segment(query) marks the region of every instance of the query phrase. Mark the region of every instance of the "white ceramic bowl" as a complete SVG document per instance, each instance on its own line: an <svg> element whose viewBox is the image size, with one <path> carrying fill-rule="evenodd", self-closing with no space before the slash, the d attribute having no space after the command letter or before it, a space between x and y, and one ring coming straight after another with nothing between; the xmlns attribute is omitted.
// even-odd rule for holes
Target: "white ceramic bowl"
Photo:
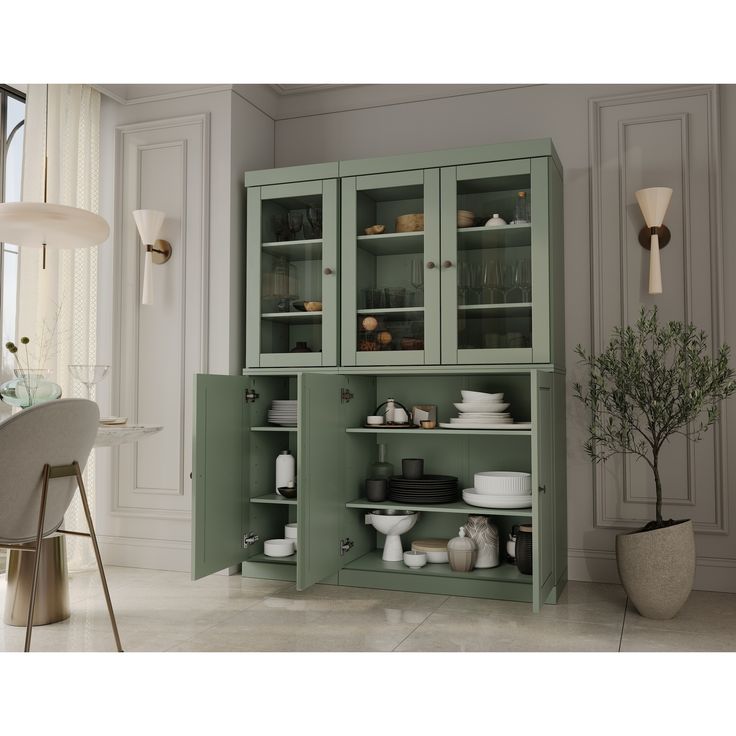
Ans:
<svg viewBox="0 0 736 736"><path fill-rule="evenodd" d="M428 563L445 563L445 564L449 562L449 558L447 550L442 551L438 551L426 552L427 560Z"/></svg>
<svg viewBox="0 0 736 736"><path fill-rule="evenodd" d="M531 475L525 472L507 471L485 471L474 474L474 487L476 492L481 494L504 495L529 495L531 492Z"/></svg>
<svg viewBox="0 0 736 736"><path fill-rule="evenodd" d="M527 508L532 506L532 495L512 495L498 496L478 493L473 489L463 489L462 496L464 502L470 505L486 508Z"/></svg>
<svg viewBox="0 0 736 736"><path fill-rule="evenodd" d="M284 532L286 539L290 539L297 540L297 523L289 523L285 525Z"/></svg>
<svg viewBox="0 0 736 736"><path fill-rule="evenodd" d="M272 539L264 541L264 555L271 557L286 557L295 553L295 539Z"/></svg>
<svg viewBox="0 0 736 736"><path fill-rule="evenodd" d="M488 393L466 390L461 390L462 400L465 402L473 402L477 401L484 402L503 402L504 393Z"/></svg>
<svg viewBox="0 0 736 736"><path fill-rule="evenodd" d="M486 402L463 402L461 403L454 403L454 405L460 412L489 412L493 413L500 412L504 412L510 405L510 403Z"/></svg>
<svg viewBox="0 0 736 736"><path fill-rule="evenodd" d="M403 560L406 565L411 568L420 568L427 564L428 558L426 553L414 551L407 551L403 553Z"/></svg>
<svg viewBox="0 0 736 736"><path fill-rule="evenodd" d="M369 425L380 425L384 424L384 416L366 416L366 423Z"/></svg>

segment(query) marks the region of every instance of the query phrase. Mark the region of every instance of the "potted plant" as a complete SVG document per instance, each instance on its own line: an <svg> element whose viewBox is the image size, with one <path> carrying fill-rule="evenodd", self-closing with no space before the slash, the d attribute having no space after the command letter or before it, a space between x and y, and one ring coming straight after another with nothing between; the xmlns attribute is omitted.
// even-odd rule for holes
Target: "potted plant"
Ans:
<svg viewBox="0 0 736 736"><path fill-rule="evenodd" d="M643 308L635 325L615 329L608 347L596 357L579 346L575 349L589 373L586 385L574 384L575 395L592 412L585 449L594 463L604 462L614 454L627 453L647 463L652 471L656 493L656 518L634 532L618 535L616 539L616 558L620 577L627 594L642 616L663 619L674 617L690 595L695 569L694 531L691 520L664 519L662 515L661 451L672 435L681 434L696 442L718 417L721 402L736 391L735 375L729 364L730 347L722 345L713 358L706 334L692 325L674 321L660 324L656 307L650 310Z"/></svg>

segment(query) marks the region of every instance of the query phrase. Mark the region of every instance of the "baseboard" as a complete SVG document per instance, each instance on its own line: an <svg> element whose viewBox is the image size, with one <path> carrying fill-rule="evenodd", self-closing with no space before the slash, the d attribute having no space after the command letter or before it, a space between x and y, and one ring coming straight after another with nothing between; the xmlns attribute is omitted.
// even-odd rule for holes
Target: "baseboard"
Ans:
<svg viewBox="0 0 736 736"><path fill-rule="evenodd" d="M190 573L191 568L191 547L189 542L144 539L123 537L98 536L104 565L111 565L149 569L177 571Z"/></svg>
<svg viewBox="0 0 736 736"><path fill-rule="evenodd" d="M568 549L568 580L620 584L616 561L615 553L595 550L588 550ZM693 588L697 590L736 593L736 560L724 558L701 558L696 561L695 579Z"/></svg>

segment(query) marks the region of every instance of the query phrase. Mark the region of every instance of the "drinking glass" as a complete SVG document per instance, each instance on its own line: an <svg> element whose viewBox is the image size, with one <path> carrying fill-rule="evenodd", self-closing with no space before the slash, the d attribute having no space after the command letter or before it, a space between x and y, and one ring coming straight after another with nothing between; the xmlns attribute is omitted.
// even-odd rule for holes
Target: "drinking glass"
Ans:
<svg viewBox="0 0 736 736"><path fill-rule="evenodd" d="M275 237L277 241L285 241L289 239L289 225L286 216L282 214L280 215L274 214L271 219L272 224Z"/></svg>
<svg viewBox="0 0 736 736"><path fill-rule="evenodd" d="M93 386L103 380L111 367L108 365L72 364L68 366L71 376L86 386L87 398L91 400L91 391Z"/></svg>
<svg viewBox="0 0 736 736"><path fill-rule="evenodd" d="M306 212L306 217L312 229L312 238L322 238L322 212L321 208L309 207Z"/></svg>
<svg viewBox="0 0 736 736"><path fill-rule="evenodd" d="M524 302L531 302L531 284L532 280L531 273L531 258L522 258L520 262L520 283Z"/></svg>
<svg viewBox="0 0 736 736"><path fill-rule="evenodd" d="M297 233L302 230L303 226L304 216L302 212L290 211L288 214L288 225L291 236L291 240L296 240Z"/></svg>
<svg viewBox="0 0 736 736"><path fill-rule="evenodd" d="M414 300L414 306L420 306L423 304L423 300L420 296L420 292L423 288L423 279L424 269L422 257L416 257L411 260L410 269L410 282L415 289Z"/></svg>

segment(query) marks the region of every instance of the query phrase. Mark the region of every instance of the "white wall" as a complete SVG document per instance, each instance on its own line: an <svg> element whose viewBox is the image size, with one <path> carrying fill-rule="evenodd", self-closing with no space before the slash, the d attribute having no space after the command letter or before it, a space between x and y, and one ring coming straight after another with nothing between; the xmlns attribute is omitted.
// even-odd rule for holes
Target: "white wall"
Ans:
<svg viewBox="0 0 736 736"><path fill-rule="evenodd" d="M565 231L566 332L568 383L577 375L574 346L580 343L589 348L592 334L591 237L591 176L589 129L589 99L653 90L657 88L632 85L554 85L525 87L421 101L393 101L393 105L375 105L360 110L361 89L322 92L332 97L320 113L276 121L276 166L282 166L414 152L545 137L552 137L565 169L564 221ZM593 470L582 448L584 418L568 392L568 487L570 574L572 578L617 581L614 551L615 530L597 524ZM722 489L700 488L697 495L704 501L719 495L725 502L724 516L713 535L698 535L698 569L695 586L708 589L736 590L736 535L730 532L734 527L734 503L729 510L728 500L734 496L736 473L729 474ZM723 177L723 202L731 202L736 191L736 86L720 86L721 114L721 162ZM726 317L721 334L726 342L736 346L736 321L730 318L736 305L729 285L736 276L736 257L729 246L736 234L736 211L727 205L722 212L725 259L723 309ZM709 243L693 243L693 258L709 256ZM736 431L727 433L726 456L733 456L736 449ZM326 107L342 111L325 114ZM673 507L672 514L685 510Z"/></svg>
<svg viewBox="0 0 736 736"><path fill-rule="evenodd" d="M243 173L246 168L267 168L273 165L273 120L231 90L222 89L202 94L188 93L126 104L103 97L101 133L101 212L114 226L113 246L100 251L98 361L112 364L111 379L100 387L101 412L129 416L128 420L165 425L164 433L137 447L98 450L97 523L107 563L189 571L190 566L192 397L194 372L237 373L243 366ZM168 208L167 231L175 250L171 262L157 268L159 307L140 307L138 266L143 252L132 223L131 209L141 206ZM152 151L169 151L154 157ZM171 396L182 397L172 404Z"/></svg>

